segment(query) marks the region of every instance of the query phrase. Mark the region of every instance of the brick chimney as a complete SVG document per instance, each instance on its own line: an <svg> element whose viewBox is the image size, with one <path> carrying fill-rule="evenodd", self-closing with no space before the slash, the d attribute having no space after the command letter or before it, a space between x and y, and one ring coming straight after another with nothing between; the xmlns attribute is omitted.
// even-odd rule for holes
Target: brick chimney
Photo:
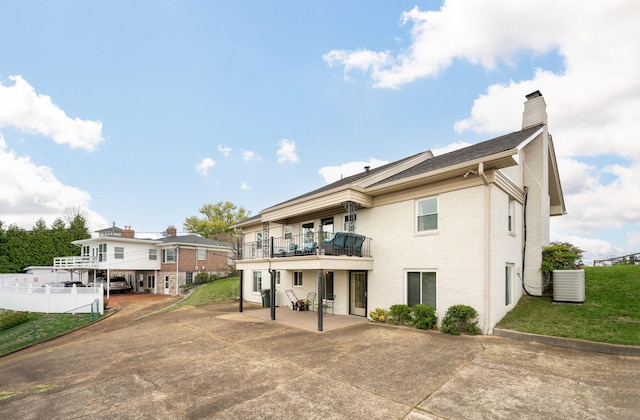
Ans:
<svg viewBox="0 0 640 420"><path fill-rule="evenodd" d="M135 236L135 231L131 229L131 226L125 226L125 227L121 232L121 237L130 238L134 238Z"/></svg>
<svg viewBox="0 0 640 420"><path fill-rule="evenodd" d="M171 225L166 229L165 234L168 237L174 237L177 235L177 231L175 227L176 226Z"/></svg>
<svg viewBox="0 0 640 420"><path fill-rule="evenodd" d="M536 91L526 95L527 100L524 104L522 130L539 124L547 124L547 119L546 104L540 91Z"/></svg>

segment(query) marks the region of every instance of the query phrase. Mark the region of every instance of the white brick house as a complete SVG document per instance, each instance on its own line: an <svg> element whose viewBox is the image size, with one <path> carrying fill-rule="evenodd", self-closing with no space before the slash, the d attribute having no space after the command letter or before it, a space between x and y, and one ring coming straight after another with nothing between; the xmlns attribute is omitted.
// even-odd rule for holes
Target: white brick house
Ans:
<svg viewBox="0 0 640 420"><path fill-rule="evenodd" d="M543 292L543 278L539 270L542 247L549 243L549 217L566 214L552 140L547 128L546 106L540 91L527 95L521 130L439 156L426 151L375 169L369 169L269 208L235 226L242 233L236 269L241 273L242 297L248 301L261 302L261 289L270 288L272 277L277 306L289 305L285 290L293 290L297 298L305 298L309 292L335 296L335 313L364 316L376 308L386 308L399 303L424 303L434 307L440 320L450 305L467 304L479 312L479 325L484 333L491 333L494 326L516 303L524 292L539 295ZM335 236L347 241L347 246L340 248L328 240Z"/></svg>

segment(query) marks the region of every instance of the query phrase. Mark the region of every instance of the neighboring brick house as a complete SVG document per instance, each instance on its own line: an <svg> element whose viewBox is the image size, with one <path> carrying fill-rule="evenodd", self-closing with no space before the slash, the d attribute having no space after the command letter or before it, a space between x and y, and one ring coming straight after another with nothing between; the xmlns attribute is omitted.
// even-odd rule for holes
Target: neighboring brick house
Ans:
<svg viewBox="0 0 640 420"><path fill-rule="evenodd" d="M547 125L546 105L540 91L527 95L521 130L434 157L429 150L374 169L367 168L362 172L265 209L261 213L233 226L241 232L236 266L241 279L241 297L246 301L261 302L261 289L271 289L278 306L290 305L285 291L292 289L297 298L305 298L311 293L332 298L334 313L364 316L376 308L388 308L393 305L422 303L434 307L440 320L451 305L464 304L474 307L479 313L479 325L484 333L491 333L497 322L516 304L523 293L540 295L545 287L540 269L542 246L549 244L549 218L566 213L553 144Z"/></svg>
<svg viewBox="0 0 640 420"><path fill-rule="evenodd" d="M225 276L234 271L234 252L232 244L213 240L194 235L178 236L175 227L171 226L164 232L164 236L159 239L144 239L135 237L135 232L127 225L124 230L115 226L97 231L98 237L72 242L82 248L80 257L62 257L54 259L54 269L88 273L89 283L99 277L109 278L125 277L129 282L133 292L157 293L174 295L179 293L181 285L192 283L198 273L203 272Z"/></svg>

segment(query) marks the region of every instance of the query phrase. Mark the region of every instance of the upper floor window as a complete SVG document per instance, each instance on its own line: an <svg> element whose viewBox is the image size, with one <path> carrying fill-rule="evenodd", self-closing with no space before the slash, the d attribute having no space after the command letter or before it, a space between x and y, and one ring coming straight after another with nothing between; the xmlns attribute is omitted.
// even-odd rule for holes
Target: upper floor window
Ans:
<svg viewBox="0 0 640 420"><path fill-rule="evenodd" d="M82 256L89 256L90 254L90 246L86 245L85 245L83 246L82 247Z"/></svg>
<svg viewBox="0 0 640 420"><path fill-rule="evenodd" d="M197 252L197 259L200 260L206 260L206 250L204 249L198 249Z"/></svg>
<svg viewBox="0 0 640 420"><path fill-rule="evenodd" d="M157 249L149 249L149 260L157 260Z"/></svg>
<svg viewBox="0 0 640 420"><path fill-rule="evenodd" d="M350 215L345 215L344 218L344 223L343 230L346 232L355 232L357 227L357 214L352 214Z"/></svg>
<svg viewBox="0 0 640 420"><path fill-rule="evenodd" d="M105 243L103 244L99 244L98 247L98 260L101 262L107 261L107 244Z"/></svg>
<svg viewBox="0 0 640 420"><path fill-rule="evenodd" d="M314 224L313 222L309 222L309 223L302 224L302 229L303 239L304 243L310 243L314 242L314 234L313 230L314 228Z"/></svg>
<svg viewBox="0 0 640 420"><path fill-rule="evenodd" d="M260 248L262 247L263 235L263 233L262 232L258 232L257 231L256 236L257 247Z"/></svg>
<svg viewBox="0 0 640 420"><path fill-rule="evenodd" d="M508 231L511 233L515 233L515 201L513 198L509 197L508 202Z"/></svg>
<svg viewBox="0 0 640 420"><path fill-rule="evenodd" d="M114 247L114 258L117 259L124 259L124 247Z"/></svg>
<svg viewBox="0 0 640 420"><path fill-rule="evenodd" d="M292 226L290 225L286 225L288 226L284 226L283 230L285 239L292 239Z"/></svg>
<svg viewBox="0 0 640 420"><path fill-rule="evenodd" d="M438 196L425 199L419 200L416 203L417 225L417 231L423 231L438 230Z"/></svg>
<svg viewBox="0 0 640 420"><path fill-rule="evenodd" d="M176 262L176 257L177 253L175 248L168 248L170 249L165 249L162 251L163 263L171 263Z"/></svg>

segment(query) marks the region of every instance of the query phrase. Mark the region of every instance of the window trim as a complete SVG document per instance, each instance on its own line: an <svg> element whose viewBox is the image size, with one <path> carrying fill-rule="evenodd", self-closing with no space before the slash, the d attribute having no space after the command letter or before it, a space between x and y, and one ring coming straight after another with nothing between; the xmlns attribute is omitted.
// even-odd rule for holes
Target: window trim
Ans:
<svg viewBox="0 0 640 420"><path fill-rule="evenodd" d="M149 260L152 261L157 261L158 255L158 250L153 248L149 248Z"/></svg>
<svg viewBox="0 0 640 420"><path fill-rule="evenodd" d="M510 196L508 198L508 208L507 225L507 229L510 234L515 234L516 232L515 231L516 227L515 226L516 222L515 213L515 202L516 200Z"/></svg>
<svg viewBox="0 0 640 420"><path fill-rule="evenodd" d="M294 271L293 276L293 282L292 286L298 288L299 286L299 288L303 287L303 272L301 271Z"/></svg>
<svg viewBox="0 0 640 420"><path fill-rule="evenodd" d="M438 289L438 271L435 269L411 269L405 271L404 280L404 285L405 291L404 295L406 304L409 305L409 273L418 273L419 275L420 284L419 303L424 304L423 299L422 285L423 275L427 273L431 273L435 275L435 294L434 299L435 305L431 306L437 311L438 307L438 300L439 296Z"/></svg>
<svg viewBox="0 0 640 420"><path fill-rule="evenodd" d="M514 291L513 282L515 269L515 265L512 263L507 263L505 266L505 306L510 306L513 302L513 289Z"/></svg>
<svg viewBox="0 0 640 420"><path fill-rule="evenodd" d="M440 227L440 223L439 217L440 211L439 207L440 203L439 196L434 196L426 197L419 199L415 200L414 213L415 232L418 234L430 234L437 233ZM432 229L428 229L420 230L419 227L420 226L419 217L432 215L435 214L436 218L436 227ZM424 202L429 200L435 200L436 204L436 209L435 213L419 214L420 203Z"/></svg>
<svg viewBox="0 0 640 420"><path fill-rule="evenodd" d="M196 251L196 257L198 261L206 261L207 259L207 250L205 249L198 248ZM201 259L201 253L203 254Z"/></svg>
<svg viewBox="0 0 640 420"><path fill-rule="evenodd" d="M162 262L165 263L176 263L177 261L177 249L175 248L167 248L162 250ZM169 251L174 251L172 252L173 256L173 259L169 259Z"/></svg>
<svg viewBox="0 0 640 420"><path fill-rule="evenodd" d="M261 289L262 289L262 271L258 270L252 272L252 293L260 293Z"/></svg>
<svg viewBox="0 0 640 420"><path fill-rule="evenodd" d="M124 251L125 251L123 246L114 246L114 259L124 259Z"/></svg>

